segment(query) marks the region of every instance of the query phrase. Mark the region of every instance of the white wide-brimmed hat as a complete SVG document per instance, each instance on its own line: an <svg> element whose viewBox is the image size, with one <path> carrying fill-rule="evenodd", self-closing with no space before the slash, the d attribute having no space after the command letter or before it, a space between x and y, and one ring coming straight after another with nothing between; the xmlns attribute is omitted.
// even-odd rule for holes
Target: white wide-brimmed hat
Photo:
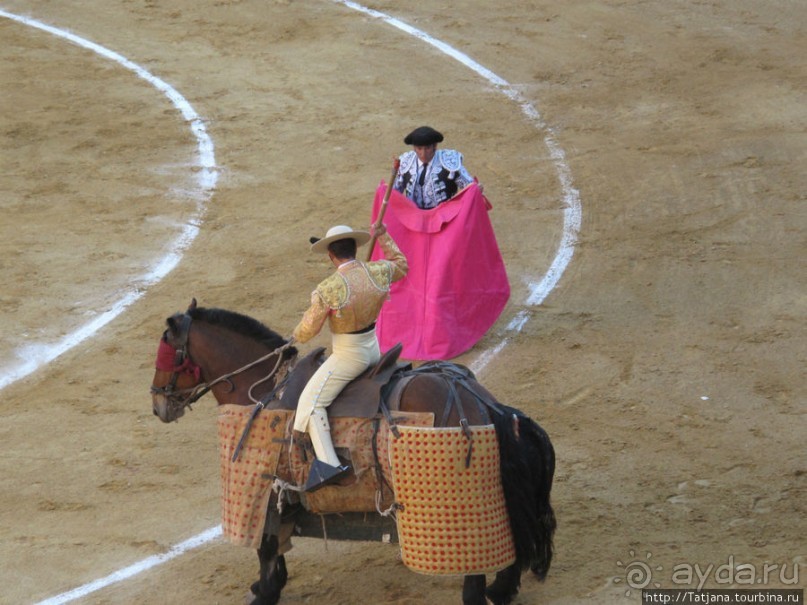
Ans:
<svg viewBox="0 0 807 605"><path fill-rule="evenodd" d="M329 243L343 239L354 239L358 247L368 242L371 237L369 232L363 231L354 231L351 227L344 225L338 225L330 228L327 232L324 238L312 241L311 250L316 253L323 253L327 252Z"/></svg>

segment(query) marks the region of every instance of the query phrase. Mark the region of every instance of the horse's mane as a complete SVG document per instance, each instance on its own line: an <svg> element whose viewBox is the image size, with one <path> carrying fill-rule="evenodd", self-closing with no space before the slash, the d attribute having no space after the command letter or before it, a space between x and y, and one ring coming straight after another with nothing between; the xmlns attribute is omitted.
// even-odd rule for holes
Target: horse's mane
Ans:
<svg viewBox="0 0 807 605"><path fill-rule="evenodd" d="M254 318L235 312L217 308L204 308L198 307L194 309L189 309L188 312L193 319L217 325L261 342L271 349L277 348L286 343L284 338Z"/></svg>

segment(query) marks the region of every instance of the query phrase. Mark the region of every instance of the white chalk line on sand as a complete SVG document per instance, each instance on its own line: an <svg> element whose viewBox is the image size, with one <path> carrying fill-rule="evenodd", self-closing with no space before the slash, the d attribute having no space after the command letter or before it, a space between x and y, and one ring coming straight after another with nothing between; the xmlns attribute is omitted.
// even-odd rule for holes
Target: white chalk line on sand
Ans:
<svg viewBox="0 0 807 605"><path fill-rule="evenodd" d="M15 365L0 370L0 390L34 372L92 336L140 298L147 287L159 282L178 265L183 253L197 236L206 203L212 195L218 178L213 142L207 133L203 121L185 98L171 86L143 68L115 52L78 36L27 17L16 15L0 9L0 16L46 32L59 37L113 61L150 83L167 97L189 124L197 142L197 170L195 176L198 190L188 195L197 201L197 210L171 245L167 254L157 260L146 273L133 279L134 285L108 309L90 321L64 336L55 343L46 345L42 344L25 347L25 359Z"/></svg>
<svg viewBox="0 0 807 605"><path fill-rule="evenodd" d="M528 284L529 293L525 303L525 307L540 305L556 285L572 258L580 227L582 215L578 191L573 187L570 170L565 160L565 154L535 108L510 84L463 53L419 30L391 16L346 0L331 0L380 20L422 40L463 64L495 86L510 99L516 102L535 126L547 132L544 140L559 176L563 195L564 207L563 233L557 253L549 269L540 281ZM221 526L216 526L171 548L167 553L150 557L112 574L41 602L36 605L61 605L82 597L112 584L122 581L170 560L221 536L222 532ZM476 372L482 370L509 342L509 337L505 337L498 345L482 353L470 367ZM527 309L522 309L506 327L506 332L519 332L530 318Z"/></svg>
<svg viewBox="0 0 807 605"><path fill-rule="evenodd" d="M105 577L54 597L42 601L37 605L59 605L78 599L112 584L128 579L146 570L171 560L182 555L186 552L221 536L222 532L221 526L217 526L199 534L173 547L167 552L149 557L132 565L115 572Z"/></svg>

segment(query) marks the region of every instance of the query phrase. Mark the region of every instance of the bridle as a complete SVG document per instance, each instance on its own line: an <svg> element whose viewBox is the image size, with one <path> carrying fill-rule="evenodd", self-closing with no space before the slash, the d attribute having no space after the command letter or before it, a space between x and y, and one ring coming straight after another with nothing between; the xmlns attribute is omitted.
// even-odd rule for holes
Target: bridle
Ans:
<svg viewBox="0 0 807 605"><path fill-rule="evenodd" d="M186 312L182 317L176 341L176 348L168 342L168 329L163 334L158 352L157 369L172 372L167 384L162 387L151 386L151 395L163 395L174 412L187 408L192 409L191 405L209 391L209 385L196 383L193 387L177 390L176 386L180 375L185 374L194 375L197 380L201 377L201 368L192 361L188 354L188 341L192 317ZM175 350L173 360L167 359L171 349Z"/></svg>
<svg viewBox="0 0 807 605"><path fill-rule="evenodd" d="M198 381L201 376L201 368L193 362L188 353L188 343L192 316L187 312L183 314L176 341L178 346L174 348L168 341L168 329L163 335L158 354L157 369L168 370L170 365L171 375L167 384L162 387L151 386L151 395L161 395L165 397L171 411L176 414L185 408L192 409L192 405L212 389L215 385L225 382L229 383L231 392L235 388L231 377L243 372L277 354L278 358L276 364L269 374L252 385L249 390L249 397L253 402L258 403L252 396L252 389L259 384L263 383L276 374L283 360L283 352L294 344L293 338L269 353L232 372L223 375L207 383L198 383L192 387L177 390L176 385L180 374L193 374ZM168 349L175 350L172 362L166 360Z"/></svg>

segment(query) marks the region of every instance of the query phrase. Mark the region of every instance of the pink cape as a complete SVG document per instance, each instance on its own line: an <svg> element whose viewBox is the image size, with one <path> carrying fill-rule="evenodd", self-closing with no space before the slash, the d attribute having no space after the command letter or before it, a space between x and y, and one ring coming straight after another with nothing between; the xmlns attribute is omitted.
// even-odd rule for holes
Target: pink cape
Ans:
<svg viewBox="0 0 807 605"><path fill-rule="evenodd" d="M377 325L377 333L382 351L390 349L400 341L403 345L402 357L412 360L450 359L470 349L487 331L500 315L509 297L510 289L505 268L488 215L491 206L476 184L472 184L451 200L429 210L421 210L399 192L392 191L384 218L388 231L407 258L409 269L408 276L392 285L390 299L383 306ZM375 193L372 216L374 223L382 204L386 186L383 181ZM383 258L382 252L377 245L371 258Z"/></svg>

